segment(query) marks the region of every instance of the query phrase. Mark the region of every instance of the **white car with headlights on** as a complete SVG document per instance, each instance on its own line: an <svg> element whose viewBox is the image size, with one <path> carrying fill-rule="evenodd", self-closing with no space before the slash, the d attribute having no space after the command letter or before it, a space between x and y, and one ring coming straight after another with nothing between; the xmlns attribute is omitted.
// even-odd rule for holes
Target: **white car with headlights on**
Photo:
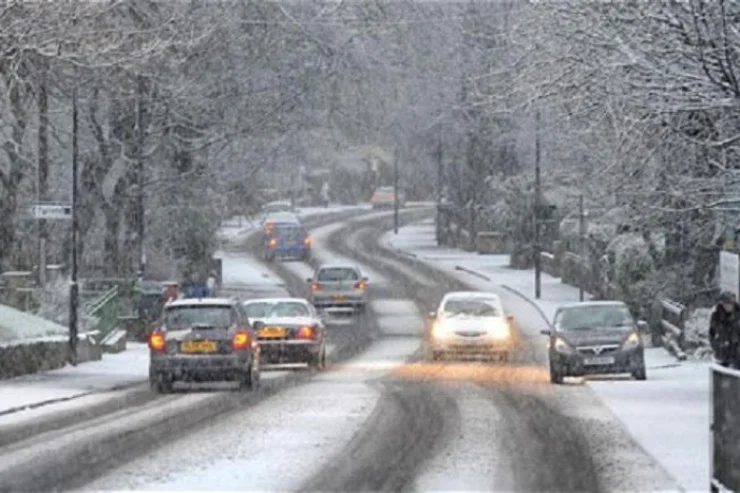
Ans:
<svg viewBox="0 0 740 493"><path fill-rule="evenodd" d="M450 292L443 297L437 310L429 314L429 331L428 336L429 352L432 359L437 360L448 354L458 356L485 356L507 361L514 348L513 317L505 315L500 298L496 294L480 292Z"/></svg>

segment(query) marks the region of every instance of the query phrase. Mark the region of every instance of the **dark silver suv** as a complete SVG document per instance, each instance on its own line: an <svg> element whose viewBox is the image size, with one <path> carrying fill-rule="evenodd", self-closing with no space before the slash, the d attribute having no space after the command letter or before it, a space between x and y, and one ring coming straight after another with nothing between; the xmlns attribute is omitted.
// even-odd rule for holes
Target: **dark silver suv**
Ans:
<svg viewBox="0 0 740 493"><path fill-rule="evenodd" d="M640 332L644 330L647 324L643 321L635 322L624 302L614 301L597 301L568 304L560 306L555 313L552 329L540 331L550 337L549 352L550 379L552 383L562 383L564 377L600 374L628 373L638 380L646 380L646 373L643 342Z"/></svg>

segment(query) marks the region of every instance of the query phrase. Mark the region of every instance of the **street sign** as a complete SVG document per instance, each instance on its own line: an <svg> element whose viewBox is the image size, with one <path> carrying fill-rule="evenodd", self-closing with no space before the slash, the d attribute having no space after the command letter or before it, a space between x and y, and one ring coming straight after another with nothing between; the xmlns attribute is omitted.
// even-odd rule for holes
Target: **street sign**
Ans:
<svg viewBox="0 0 740 493"><path fill-rule="evenodd" d="M69 220L72 216L72 207L69 205L59 205L38 204L31 206L31 213L35 219L60 219Z"/></svg>

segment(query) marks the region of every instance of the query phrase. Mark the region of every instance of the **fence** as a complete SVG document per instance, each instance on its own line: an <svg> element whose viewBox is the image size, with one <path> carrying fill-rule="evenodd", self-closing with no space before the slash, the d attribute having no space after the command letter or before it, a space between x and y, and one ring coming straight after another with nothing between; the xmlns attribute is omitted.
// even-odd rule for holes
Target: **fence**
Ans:
<svg viewBox="0 0 740 493"><path fill-rule="evenodd" d="M712 394L712 416L711 431L712 447L711 478L710 491L714 492L727 491L740 491L740 427L740 372L714 365L711 370Z"/></svg>
<svg viewBox="0 0 740 493"><path fill-rule="evenodd" d="M680 360L686 360L685 348L685 324L689 314L689 311L686 306L671 300L665 299L658 299L654 305L653 310L653 319L651 324L651 328L653 332L653 342L661 344Z"/></svg>

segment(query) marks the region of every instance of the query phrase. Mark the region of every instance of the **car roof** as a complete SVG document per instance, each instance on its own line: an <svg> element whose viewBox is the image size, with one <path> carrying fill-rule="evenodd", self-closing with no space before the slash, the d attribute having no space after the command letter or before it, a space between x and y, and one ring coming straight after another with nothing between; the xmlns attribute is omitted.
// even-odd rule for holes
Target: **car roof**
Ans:
<svg viewBox="0 0 740 493"><path fill-rule="evenodd" d="M292 302L296 302L308 305L309 303L306 299L302 298L294 297L284 297L280 298L262 298L250 299L243 302L244 305L256 303L275 303Z"/></svg>
<svg viewBox="0 0 740 493"><path fill-rule="evenodd" d="M275 200L277 201L272 201L267 203L263 205L263 207L273 205L286 205L290 206L291 204L292 203L288 200Z"/></svg>
<svg viewBox="0 0 740 493"><path fill-rule="evenodd" d="M562 305L558 306L558 310L562 309L566 309L582 307L600 307L615 306L626 307L627 305L621 301L613 300L611 301L596 301L574 302L567 303Z"/></svg>
<svg viewBox="0 0 740 493"><path fill-rule="evenodd" d="M360 271L361 270L358 265L351 262L339 263L341 262L333 262L331 263L323 263L318 266L317 270L327 269L340 268L349 268Z"/></svg>
<svg viewBox="0 0 740 493"><path fill-rule="evenodd" d="M170 308L174 307L187 306L232 306L236 303L234 299L226 298L213 298L205 297L203 298L187 298L175 300L167 303L166 307Z"/></svg>
<svg viewBox="0 0 740 493"><path fill-rule="evenodd" d="M500 297L498 294L494 293L478 291L456 291L454 292L449 292L444 295L443 300L458 299L495 299L500 301Z"/></svg>

